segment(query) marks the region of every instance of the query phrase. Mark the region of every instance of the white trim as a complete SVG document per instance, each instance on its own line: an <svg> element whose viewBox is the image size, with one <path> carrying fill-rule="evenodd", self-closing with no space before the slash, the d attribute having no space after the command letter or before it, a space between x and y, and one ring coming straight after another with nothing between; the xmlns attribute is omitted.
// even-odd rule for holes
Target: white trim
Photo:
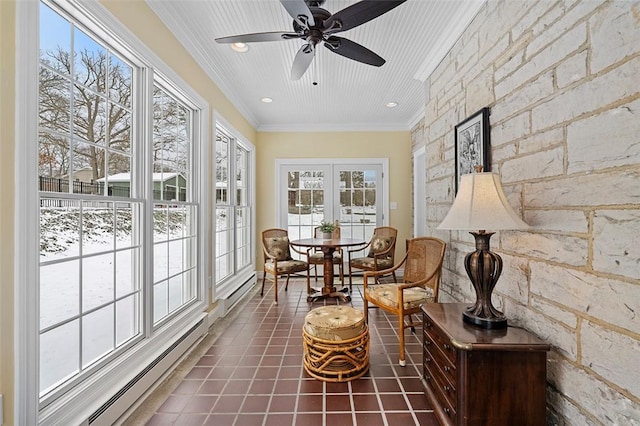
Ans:
<svg viewBox="0 0 640 426"><path fill-rule="evenodd" d="M199 173L198 191L200 196L200 213L198 216L198 227L199 233L198 237L200 274L199 280L200 284L199 289L201 297L207 307L211 302L210 298L209 285L211 278L209 274L210 268L209 240L208 236L211 236L211 222L209 218L213 217L212 203L210 201L210 194L208 188L208 183L210 178L209 173L212 167L211 158L211 144L212 136L210 133L210 112L208 104L199 113L199 134L195 135L194 140L199 141L198 148L198 152L194 155L194 159L201 159L198 163Z"/></svg>
<svg viewBox="0 0 640 426"><path fill-rule="evenodd" d="M341 132L381 131L379 132L390 131L406 131L410 129L411 122L405 122L407 123L387 124L364 123L338 124L333 123L319 124L270 124L258 125L257 130L261 132Z"/></svg>
<svg viewBox="0 0 640 426"><path fill-rule="evenodd" d="M36 425L38 420L38 356L39 352L38 337L39 313L33 307L39 296L37 281L38 277L38 256L32 255L39 252L39 248L38 221L39 212L37 186L37 147L35 143L23 143L23 141L38 141L38 92L37 88L39 64L38 49L38 31L33 31L38 25L37 21L39 2L35 1L16 2L16 78L15 107L16 114L15 129L15 163L14 292L15 296L14 315L14 419L16 425Z"/></svg>
<svg viewBox="0 0 640 426"><path fill-rule="evenodd" d="M425 176L426 172L426 147L423 145L413 152L413 233L413 237L424 236L426 229L426 212L423 210L426 204L425 199L426 196L425 183L420 177L420 175ZM422 223L424 227L420 227L419 223Z"/></svg>
<svg viewBox="0 0 640 426"><path fill-rule="evenodd" d="M414 74L414 78L421 81L426 81L442 60L451 49L478 13L487 0L467 0L456 15L450 21L448 28L442 31L442 35L438 41L432 44L432 49L428 50L428 54L416 73Z"/></svg>

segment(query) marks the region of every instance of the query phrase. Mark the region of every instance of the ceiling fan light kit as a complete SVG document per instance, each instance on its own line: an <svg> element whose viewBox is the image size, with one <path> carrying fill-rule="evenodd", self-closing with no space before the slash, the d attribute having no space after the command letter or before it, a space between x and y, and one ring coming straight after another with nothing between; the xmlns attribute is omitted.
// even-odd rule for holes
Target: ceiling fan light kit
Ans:
<svg viewBox="0 0 640 426"><path fill-rule="evenodd" d="M359 62L378 67L385 63L384 59L372 51L363 46L348 39L334 35L334 34L352 29L384 14L405 2L407 0L363 0L353 4L333 14L320 7L326 0L279 0L293 20L293 32L268 32L245 34L218 38L214 39L219 43L248 43L300 39L305 41L296 54L291 71L291 80L298 80L304 75L314 58L316 46L321 43L330 51L342 56Z"/></svg>

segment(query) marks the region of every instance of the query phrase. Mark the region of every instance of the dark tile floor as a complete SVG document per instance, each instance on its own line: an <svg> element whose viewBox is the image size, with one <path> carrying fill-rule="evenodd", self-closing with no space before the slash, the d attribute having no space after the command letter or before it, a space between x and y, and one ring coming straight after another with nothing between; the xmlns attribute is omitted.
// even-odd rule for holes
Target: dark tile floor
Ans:
<svg viewBox="0 0 640 426"><path fill-rule="evenodd" d="M279 286L279 306L273 303L273 287L266 288L264 297L260 297L259 288L253 290L220 325L218 336L180 381L171 389L165 389L166 396L155 394L156 401L160 396L147 425L222 425L244 426L288 425L321 426L362 425L372 426L419 425L438 425L437 421L424 394L421 380L422 360L420 331L413 335L407 330L407 366L398 366L398 343L395 320L380 309L369 309L370 335L370 370L365 376L347 383L328 383L311 378L304 370L302 364L303 345L301 335L304 318L310 309L325 304L343 303L332 299L307 304L304 280L292 279L287 293ZM361 286L355 285L350 306L362 309Z"/></svg>

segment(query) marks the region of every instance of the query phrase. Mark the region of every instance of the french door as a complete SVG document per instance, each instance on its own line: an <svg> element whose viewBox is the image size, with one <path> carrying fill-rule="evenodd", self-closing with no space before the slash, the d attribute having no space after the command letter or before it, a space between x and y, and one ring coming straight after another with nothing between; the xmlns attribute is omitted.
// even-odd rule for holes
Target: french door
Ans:
<svg viewBox="0 0 640 426"><path fill-rule="evenodd" d="M309 238L313 236L313 228L323 221L331 222L338 221L341 227L341 235L345 237L358 238L368 241L371 237L375 228L384 224L388 216L387 203L388 181L386 180L388 163L386 159L343 160L339 159L287 160L278 161L278 190L279 200L277 206L278 227L287 229L290 239Z"/></svg>

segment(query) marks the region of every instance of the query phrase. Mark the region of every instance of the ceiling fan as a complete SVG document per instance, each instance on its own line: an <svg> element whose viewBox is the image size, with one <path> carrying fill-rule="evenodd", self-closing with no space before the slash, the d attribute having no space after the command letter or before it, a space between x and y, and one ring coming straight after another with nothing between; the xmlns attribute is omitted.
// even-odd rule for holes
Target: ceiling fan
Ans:
<svg viewBox="0 0 640 426"><path fill-rule="evenodd" d="M362 0L333 14L320 7L326 0L280 0L280 2L293 19L293 32L270 32L254 33L223 37L214 39L219 43L248 43L299 39L303 39L306 43L298 50L293 63L291 73L291 80L298 80L303 76L314 58L316 46L321 42L331 51L347 58L378 67L384 64L385 60L374 52L359 44L345 38L333 35L340 32L346 31L370 21L400 5L407 0Z"/></svg>

